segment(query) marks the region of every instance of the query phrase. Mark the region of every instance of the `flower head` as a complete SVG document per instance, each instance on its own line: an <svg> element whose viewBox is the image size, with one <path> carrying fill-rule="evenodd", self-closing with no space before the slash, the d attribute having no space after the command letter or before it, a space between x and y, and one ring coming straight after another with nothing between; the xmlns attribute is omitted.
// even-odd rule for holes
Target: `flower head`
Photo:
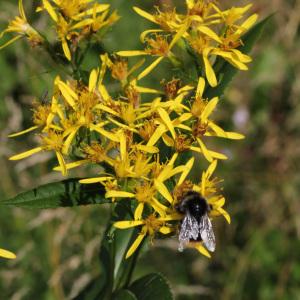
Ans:
<svg viewBox="0 0 300 300"><path fill-rule="evenodd" d="M25 13L22 0L19 0L19 10L20 16L15 17L15 19L11 21L10 22L7 28L0 33L0 38L1 38L7 33L15 33L18 35L17 36L13 38L0 47L0 49L2 49L19 39L26 36L32 46L36 46L41 44L43 43L43 39L41 35L28 23Z"/></svg>

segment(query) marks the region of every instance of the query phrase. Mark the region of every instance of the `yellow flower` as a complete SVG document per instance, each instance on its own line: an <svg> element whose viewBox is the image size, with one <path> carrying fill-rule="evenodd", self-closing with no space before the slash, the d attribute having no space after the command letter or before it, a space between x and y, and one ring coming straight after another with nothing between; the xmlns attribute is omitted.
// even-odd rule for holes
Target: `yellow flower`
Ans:
<svg viewBox="0 0 300 300"><path fill-rule="evenodd" d="M3 249L0 248L0 257L2 257L8 259L15 259L16 257L17 256L13 253L7 250Z"/></svg>
<svg viewBox="0 0 300 300"><path fill-rule="evenodd" d="M144 207L148 205L151 209L151 206L159 215L164 216L167 210L167 207L159 202L156 198L156 187L149 182L144 182L142 183L136 183L135 187L133 192L119 191L116 190L108 191L105 196L107 198L122 198L135 199L138 203L135 209L134 214L134 220L141 220L143 216Z"/></svg>
<svg viewBox="0 0 300 300"><path fill-rule="evenodd" d="M176 182L174 187L173 190L175 190L184 182L186 178L189 174L193 166L194 162L194 158L191 158L185 165L181 165L174 168L173 165L174 162L178 156L178 154L174 154L172 158L168 164L167 165L157 166L158 170L157 174L155 176L154 183L157 190L163 197L163 198L167 200L170 206L174 206L175 202L174 198L173 191L169 191L169 190L165 182L175 175L181 173L179 178Z"/></svg>
<svg viewBox="0 0 300 300"><path fill-rule="evenodd" d="M172 227L168 226L167 221L174 220L174 216L167 216L163 217L157 216L154 214L150 214L146 219L142 220L121 221L113 223L115 227L121 229L125 229L140 226L142 226L139 234L129 249L126 254L126 259L130 257L138 248L145 237L149 236L150 238L151 243L158 232L165 235L169 234L173 231Z"/></svg>
<svg viewBox="0 0 300 300"><path fill-rule="evenodd" d="M51 105L47 104L41 104L37 102L34 102L33 105L34 106L33 113L33 122L35 125L31 127L16 133L10 134L9 137L16 137L35 130L41 127L43 127L47 125L47 121L51 112Z"/></svg>
<svg viewBox="0 0 300 300"><path fill-rule="evenodd" d="M60 121L64 129L63 135L65 139L63 149L63 154L68 154L71 144L80 128L84 127L92 131L96 131L114 141L118 141L117 137L103 129L105 122L101 122L101 112L97 110L97 106L101 101L101 96L97 88L97 84L99 73L97 69L91 71L89 78L89 85L86 87L81 85L75 86L68 82L63 82L58 76L55 80L55 85L60 92L65 106L70 106L68 114L60 113Z"/></svg>
<svg viewBox="0 0 300 300"><path fill-rule="evenodd" d="M47 1L49 0L43 0L43 6L38 8L37 11L46 10L52 19L56 24L56 29L58 37L62 44L62 48L65 56L70 62L72 56L68 42L69 41L76 43L80 36L83 36L97 31L104 26L109 26L119 19L116 13L107 19L105 19L109 5L107 4L100 4L95 1L85 0L73 0L69 1L59 0Z"/></svg>
<svg viewBox="0 0 300 300"><path fill-rule="evenodd" d="M61 133L56 132L52 130L49 130L46 135L41 135L42 145L40 146L24 152L13 156L8 159L13 160L18 160L23 159L37 153L41 151L54 151L56 155L58 161L61 168L62 174L65 175L67 174L67 171L64 158L62 153L63 143L63 137Z"/></svg>
<svg viewBox="0 0 300 300"><path fill-rule="evenodd" d="M154 38L148 38L147 39L145 35L143 41L147 42L148 46L145 50L138 50L120 51L116 53L120 56L125 56L127 57L144 55L157 56L159 57L156 59L145 69L137 76L137 81L143 78L147 75L165 58L173 59L174 55L171 51L177 42L187 30L189 26L189 22L185 22L176 33L170 43L168 42L166 37L161 35L156 34Z"/></svg>
<svg viewBox="0 0 300 300"><path fill-rule="evenodd" d="M193 138L197 141L199 147L191 145L190 150L202 153L209 162L213 162L213 158L218 158L222 159L222 155L213 155L206 147L202 140L204 136L215 136L230 139L242 139L245 137L243 135L238 133L225 131L211 120L210 117L217 105L219 100L218 97L215 97L209 101L202 98L205 86L205 82L204 78L200 77L198 83L194 102L190 110L190 113L186 113L187 120L193 120L192 131Z"/></svg>
<svg viewBox="0 0 300 300"><path fill-rule="evenodd" d="M202 21L203 21L210 17L217 17L214 15L212 15L213 8L214 6L212 1L200 0L186 0L186 4L188 12L188 15L194 16L198 16L198 19Z"/></svg>
<svg viewBox="0 0 300 300"><path fill-rule="evenodd" d="M22 0L19 0L19 10L20 16L15 17L15 19L11 21L6 29L0 33L0 38L2 38L4 34L9 33L17 33L18 35L7 42L4 45L0 46L0 50L14 42L19 39L25 36L27 37L31 45L34 46L42 44L43 40L41 36L34 28L30 26L27 20L24 10Z"/></svg>
<svg viewBox="0 0 300 300"><path fill-rule="evenodd" d="M163 29L154 29L148 30L141 34L141 40L143 40L144 36L150 33L162 32L163 30L169 32L177 32L180 28L183 22L179 15L177 14L176 13L175 9L171 10L168 10L164 12L160 11L158 7L156 7L156 14L151 14L137 7L133 7L134 11L141 16L150 21L160 26Z"/></svg>
<svg viewBox="0 0 300 300"><path fill-rule="evenodd" d="M241 36L257 21L257 15L253 14L240 25L235 24L236 21L243 17L244 13L252 6L247 6L243 8L233 8L223 12L213 3L206 4L202 1L200 1L199 7L203 14L206 9L212 10L212 7L218 12L211 17L217 17L221 19L212 23L225 23L223 33L217 34L210 28L202 24L195 26L195 32L185 37L196 53L202 56L205 70L206 77L210 85L214 87L217 85L217 79L209 57L214 55L222 57L235 67L241 70L247 70L248 68L246 64L252 61L248 55L243 54L240 50L235 49L244 44L242 44Z"/></svg>

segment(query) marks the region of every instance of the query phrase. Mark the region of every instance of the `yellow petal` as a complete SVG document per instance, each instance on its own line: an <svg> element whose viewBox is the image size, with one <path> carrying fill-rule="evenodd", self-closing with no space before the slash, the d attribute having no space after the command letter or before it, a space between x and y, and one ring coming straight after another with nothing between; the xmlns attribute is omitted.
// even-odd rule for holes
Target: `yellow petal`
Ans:
<svg viewBox="0 0 300 300"><path fill-rule="evenodd" d="M21 19L27 20L26 17L23 5L22 0L19 0L18 5L20 16L23 18Z"/></svg>
<svg viewBox="0 0 300 300"><path fill-rule="evenodd" d="M222 214L228 223L229 225L231 223L231 219L229 214L223 209L221 208L216 209Z"/></svg>
<svg viewBox="0 0 300 300"><path fill-rule="evenodd" d="M183 215L178 213L173 213L171 214L170 214L164 217L159 218L159 220L166 221L178 220L182 220L183 219Z"/></svg>
<svg viewBox="0 0 300 300"><path fill-rule="evenodd" d="M214 198L209 199L209 204L213 204L214 208L219 208L223 207L225 203L225 198L223 197L221 198L217 197L212 197Z"/></svg>
<svg viewBox="0 0 300 300"><path fill-rule="evenodd" d="M122 160L125 160L127 156L126 147L126 137L123 131L119 133L120 149L120 155Z"/></svg>
<svg viewBox="0 0 300 300"><path fill-rule="evenodd" d="M203 25L201 25L196 29L198 30L211 38L221 44L222 42L222 41L216 33L208 27Z"/></svg>
<svg viewBox="0 0 300 300"><path fill-rule="evenodd" d="M94 21L92 18L88 18L83 20L79 22L78 22L72 26L68 28L70 29L68 30L73 30L82 28L83 27L87 26L95 22Z"/></svg>
<svg viewBox="0 0 300 300"><path fill-rule="evenodd" d="M99 82L98 89L99 91L104 100L106 101L110 100L110 97L108 92L105 86L100 83ZM100 79L99 80L100 82Z"/></svg>
<svg viewBox="0 0 300 300"><path fill-rule="evenodd" d="M181 30L178 30L171 42L169 46L169 50L173 49L172 48L176 43L183 35L186 32L190 25L190 22L189 21L185 23L180 29Z"/></svg>
<svg viewBox="0 0 300 300"><path fill-rule="evenodd" d="M124 51L118 51L116 54L120 56L124 56L129 57L133 56L148 55L148 53L142 50L128 50Z"/></svg>
<svg viewBox="0 0 300 300"><path fill-rule="evenodd" d="M139 92L140 93L158 94L163 94L163 92L158 90L153 89L139 86L135 86L135 90Z"/></svg>
<svg viewBox="0 0 300 300"><path fill-rule="evenodd" d="M245 137L244 135L239 133L233 132L226 132L226 138L236 140L244 139Z"/></svg>
<svg viewBox="0 0 300 300"><path fill-rule="evenodd" d="M128 250L126 255L126 259L130 257L136 250L137 249L144 238L146 234L146 230L145 230L141 232L138 236L134 242L131 246L129 250Z"/></svg>
<svg viewBox="0 0 300 300"><path fill-rule="evenodd" d="M223 160L229 159L224 154L210 150L208 150L212 158ZM191 146L189 149L192 151L199 152L197 153L202 153L202 151L200 147Z"/></svg>
<svg viewBox="0 0 300 300"><path fill-rule="evenodd" d="M193 157L186 163L185 168L180 177L177 184L178 186L182 184L190 172L193 166L195 158Z"/></svg>
<svg viewBox="0 0 300 300"><path fill-rule="evenodd" d="M118 113L112 109L102 104L99 104L95 105L93 109L99 109L106 112L111 114L115 116L119 116L119 113Z"/></svg>
<svg viewBox="0 0 300 300"><path fill-rule="evenodd" d="M176 168L172 169L172 166L166 166L162 172L159 175L157 179L158 180L162 182L163 182L172 177L176 175L177 174L181 173L185 170L185 166L181 165L182 166L177 166Z"/></svg>
<svg viewBox="0 0 300 300"><path fill-rule="evenodd" d="M141 225L145 224L144 223L144 221L140 220L133 220L129 221L120 221L113 223L114 227L121 229L125 229L130 228Z"/></svg>
<svg viewBox="0 0 300 300"><path fill-rule="evenodd" d="M100 134L111 140L115 142L119 142L119 137L117 135L107 131L100 127L94 126L90 126L92 130L99 132Z"/></svg>
<svg viewBox="0 0 300 300"><path fill-rule="evenodd" d="M154 184L156 188L159 192L168 202L172 204L173 203L173 199L170 193L165 185L161 182L155 179L154 182Z"/></svg>
<svg viewBox="0 0 300 300"><path fill-rule="evenodd" d="M71 61L71 53L66 39L64 37L62 40L62 45L63 51L65 55L66 58L70 61Z"/></svg>
<svg viewBox="0 0 300 300"><path fill-rule="evenodd" d="M8 259L15 259L16 257L17 256L13 253L7 250L3 249L0 248L0 257L2 257Z"/></svg>
<svg viewBox="0 0 300 300"><path fill-rule="evenodd" d="M158 214L162 217L164 217L166 214L167 209L168 211L168 207L165 206L159 202L156 198L152 198L151 205Z"/></svg>
<svg viewBox="0 0 300 300"><path fill-rule="evenodd" d="M135 148L138 150L149 153L154 154L154 153L158 153L159 151L159 149L158 148L154 146L150 146L139 144L134 146L136 147Z"/></svg>
<svg viewBox="0 0 300 300"><path fill-rule="evenodd" d="M32 149L19 154L13 156L8 159L10 160L19 160L30 156L43 150L43 147L39 147Z"/></svg>
<svg viewBox="0 0 300 300"><path fill-rule="evenodd" d="M147 144L147 146L154 146L156 143L160 138L163 134L165 131L166 133L166 129L165 125L161 124L160 126L159 124L159 128L158 126L155 131L149 140Z"/></svg>
<svg viewBox="0 0 300 300"><path fill-rule="evenodd" d="M65 165L66 169L68 170L82 165L89 162L88 160L80 160L78 161L66 164ZM55 171L62 171L62 168L59 166L57 166L52 169Z"/></svg>
<svg viewBox="0 0 300 300"><path fill-rule="evenodd" d="M73 140L74 139L77 132L80 127L78 126L74 128L73 129L64 142L63 148L62 150L63 154L67 155L69 151L70 146Z"/></svg>
<svg viewBox="0 0 300 300"><path fill-rule="evenodd" d="M77 14L74 16L72 17L77 20L82 18L88 15L90 15L97 14L106 10L109 9L110 5L108 4L96 4L97 6L84 11L84 12ZM87 2L91 2L89 1L84 1Z"/></svg>
<svg viewBox="0 0 300 300"><path fill-rule="evenodd" d="M44 7L47 11L52 19L56 22L58 21L58 19L57 15L55 11L48 1L49 0L43 0L43 5Z"/></svg>
<svg viewBox="0 0 300 300"><path fill-rule="evenodd" d="M162 137L163 141L165 144L166 145L169 147L173 147L174 145L174 140L166 134L163 134Z"/></svg>
<svg viewBox="0 0 300 300"><path fill-rule="evenodd" d="M214 160L209 166L206 172L206 178L209 179L215 170L217 165L217 160Z"/></svg>
<svg viewBox="0 0 300 300"><path fill-rule="evenodd" d="M164 32L162 31L164 30L158 29L152 29L148 30L145 30L145 31L141 33L140 38L141 42L144 43L145 41L146 36L150 33Z"/></svg>
<svg viewBox="0 0 300 300"><path fill-rule="evenodd" d="M202 153L206 159L210 162L214 161L213 160L208 150L203 142L198 138L197 139L197 140L201 149Z"/></svg>
<svg viewBox="0 0 300 300"><path fill-rule="evenodd" d="M142 202L138 204L135 210L134 215L134 219L136 220L140 220L142 217L142 215L144 207L144 203Z"/></svg>
<svg viewBox="0 0 300 300"><path fill-rule="evenodd" d="M206 193L205 194L206 186L206 179L205 172L202 173L201 184L201 195L204 197Z"/></svg>
<svg viewBox="0 0 300 300"><path fill-rule="evenodd" d="M167 112L162 108L158 108L157 110L161 118L164 122L165 124L168 128L174 140L176 138L176 134L171 120Z"/></svg>
<svg viewBox="0 0 300 300"><path fill-rule="evenodd" d="M209 123L209 127L215 132L218 137L226 137L226 134L224 130L213 122L211 120ZM210 135L214 135L210 133L206 134L209 136Z"/></svg>
<svg viewBox="0 0 300 300"><path fill-rule="evenodd" d="M196 245L193 245L193 248L197 249L201 254L209 258L211 258L211 255L210 254L206 249L201 243L196 243Z"/></svg>
<svg viewBox="0 0 300 300"><path fill-rule="evenodd" d="M210 150L209 151L209 152L212 157L212 158L217 159L223 160L227 160L228 158L227 156L221 153Z"/></svg>
<svg viewBox="0 0 300 300"><path fill-rule="evenodd" d="M209 61L208 56L210 49L211 48L206 48L203 52L203 58L205 69L206 76L209 83L212 87L218 86L217 85L217 81L215 73Z"/></svg>
<svg viewBox="0 0 300 300"><path fill-rule="evenodd" d="M231 50L234 56L235 55L241 62L246 63L248 63L252 61L251 57L242 53L242 52L236 49L231 49Z"/></svg>
<svg viewBox="0 0 300 300"><path fill-rule="evenodd" d="M185 86L179 89L177 93L180 94L183 92L187 92L194 89L194 86L188 85Z"/></svg>
<svg viewBox="0 0 300 300"><path fill-rule="evenodd" d="M99 71L98 69L93 69L91 73L90 72L89 83L89 90L90 92L94 91L94 90L96 87Z"/></svg>
<svg viewBox="0 0 300 300"><path fill-rule="evenodd" d="M243 62L247 63L252 61L252 59L248 56L235 49L231 49L230 52L216 49L211 52L212 54L221 56L231 64L235 67L241 70L248 70L247 64L246 66Z"/></svg>
<svg viewBox="0 0 300 300"><path fill-rule="evenodd" d="M67 175L67 170L65 162L63 156L60 152L56 151L56 155L59 163L62 175L65 176Z"/></svg>
<svg viewBox="0 0 300 300"><path fill-rule="evenodd" d="M80 183L85 184L90 184L99 183L109 180L110 180L114 178L110 176L101 176L103 177L99 177L91 178L83 179L79 180Z"/></svg>
<svg viewBox="0 0 300 300"><path fill-rule="evenodd" d="M204 121L206 121L213 111L217 105L219 100L218 101L218 97L214 97L213 99L209 101L202 113L201 115L201 119Z"/></svg>
<svg viewBox="0 0 300 300"><path fill-rule="evenodd" d="M204 91L205 85L205 81L203 77L199 77L197 88L196 93L196 97L202 98L203 93Z"/></svg>
<svg viewBox="0 0 300 300"><path fill-rule="evenodd" d="M16 137L32 131L40 127L38 126L34 126L32 127L31 127L25 130L12 134L8 135L8 137Z"/></svg>
<svg viewBox="0 0 300 300"><path fill-rule="evenodd" d="M58 87L65 99L68 103L68 104L74 108L75 108L75 104L74 100L76 100L78 99L78 95L72 90L72 88L65 83L58 79L56 82L58 86Z"/></svg>
<svg viewBox="0 0 300 300"><path fill-rule="evenodd" d="M258 16L257 14L254 14L252 15L248 18L241 24L239 29L236 32L236 34L241 34L243 33L252 27L257 20Z"/></svg>
<svg viewBox="0 0 300 300"><path fill-rule="evenodd" d="M225 58L228 62L238 69L243 71L247 71L248 70L248 66L238 60L238 58L237 60L233 54L230 58Z"/></svg>
<svg viewBox="0 0 300 300"><path fill-rule="evenodd" d="M173 231L172 228L166 226L162 226L161 228L160 226L159 232L161 232L163 234L169 234Z"/></svg>
<svg viewBox="0 0 300 300"><path fill-rule="evenodd" d="M116 120L112 118L107 116L106 118L112 123L116 125L121 128L128 129L126 130L132 131L138 133L138 130L135 129L129 126L117 121Z"/></svg>
<svg viewBox="0 0 300 300"><path fill-rule="evenodd" d="M163 59L165 57L160 57L158 58L154 61L142 72L137 76L137 80L139 80L143 78L149 74Z"/></svg>
<svg viewBox="0 0 300 300"><path fill-rule="evenodd" d="M155 20L154 16L143 10L135 6L134 5L133 9L136 13L148 20L154 23L158 24L159 23Z"/></svg>
<svg viewBox="0 0 300 300"><path fill-rule="evenodd" d="M124 198L134 198L135 196L135 194L129 192L113 190L108 191L105 195L106 198L111 198L115 197Z"/></svg>
<svg viewBox="0 0 300 300"><path fill-rule="evenodd" d="M170 160L169 159L168 165L173 166L178 156L178 155L177 151L176 154L175 152Z"/></svg>
<svg viewBox="0 0 300 300"><path fill-rule="evenodd" d="M0 50L15 42L17 40L23 37L22 35L19 35L11 39L7 42L4 44L0 46Z"/></svg>

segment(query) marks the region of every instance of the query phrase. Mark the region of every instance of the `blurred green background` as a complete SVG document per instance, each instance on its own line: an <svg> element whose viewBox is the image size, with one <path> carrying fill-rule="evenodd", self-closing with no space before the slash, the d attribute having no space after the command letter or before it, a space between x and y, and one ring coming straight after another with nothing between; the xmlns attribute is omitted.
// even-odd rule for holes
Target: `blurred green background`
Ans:
<svg viewBox="0 0 300 300"><path fill-rule="evenodd" d="M299 170L300 148L300 34L300 2L283 0L255 1L252 10L263 18L272 13L276 13L252 53L253 61L248 72L238 74L216 112L217 119L228 129L234 129L245 134L246 140L239 142L226 141L215 145L229 156L230 160L220 163L217 175L224 178L224 193L227 199L226 207L232 218L232 225L227 225L221 218L216 221L217 250L211 261L193 251L177 252L177 239L157 240L151 250L140 259L137 274L145 274L152 271L161 271L170 281L177 300L194 299L300 299L300 174ZM0 299L58 299L70 299L100 273L97 256L107 214L107 207L86 207L40 211L1 207L0 213L0 246L15 251L19 257L13 261L0 260ZM53 164L48 153L42 153L18 163L8 161L8 157L36 145L34 134L14 139L8 139L7 134L29 127L31 123L31 103L33 96L40 98L47 89L51 92L52 79L56 75L55 67L39 49L31 50L25 41L19 41L0 52L0 140L0 198L5 199L34 186L62 179L60 175L49 171ZM139 49L138 35L142 30L151 26L131 10L131 4L150 9L154 3L158 5L164 3L183 5L183 1L132 1L112 0L112 6L118 9L122 18L106 36L104 43L108 50ZM17 14L17 1L0 0L0 29L5 28L8 20ZM28 17L38 28L46 28L46 18L36 18L31 1L24 1ZM86 68L99 64L96 48L85 62ZM228 6L248 3L244 1L227 1ZM154 76L148 80L151 84L158 81Z"/></svg>

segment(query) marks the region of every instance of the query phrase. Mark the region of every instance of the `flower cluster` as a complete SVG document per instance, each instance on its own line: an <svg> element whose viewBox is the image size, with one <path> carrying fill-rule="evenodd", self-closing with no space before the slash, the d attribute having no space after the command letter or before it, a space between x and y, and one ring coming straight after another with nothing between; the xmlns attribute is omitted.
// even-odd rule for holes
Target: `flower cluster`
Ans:
<svg viewBox="0 0 300 300"><path fill-rule="evenodd" d="M55 28L57 40L61 42L63 52L65 57L71 62L72 56L72 52L75 52L79 42L83 39L89 39L94 34L110 26L120 18L115 11L109 16L109 4L100 4L94 0L72 0L68 1L60 0L42 0L42 5L37 8L37 12L46 11L55 24ZM48 40L45 39L45 35L41 34L28 23L24 10L22 0L19 0L19 10L20 16L17 16L0 35L0 39L5 33L16 33L16 36L0 47L0 49L5 47L22 37L26 36L32 46L42 45L46 50L51 51Z"/></svg>
<svg viewBox="0 0 300 300"><path fill-rule="evenodd" d="M178 40L182 37L181 46L192 52L196 62L203 66L203 70L209 84L214 87L218 84L216 75L213 67L211 61L217 57L221 57L240 70L248 70L247 63L251 62L251 58L243 53L237 48L243 44L241 36L257 21L257 14L252 15L242 22L240 21L246 12L250 9L251 5L238 8L234 7L228 10L222 11L213 1L205 0L186 0L186 14L178 14L175 9L170 10L163 12L157 8L157 12L153 15L135 6L134 10L143 17L159 26L159 29L150 29L143 32L140 37L141 41L147 45L144 51L119 51L118 54L122 56L127 56L148 55L157 57L147 69L140 76L144 76L158 65L164 58L168 58L172 61L176 60L176 58L171 50ZM173 36L172 40L169 36Z"/></svg>
<svg viewBox="0 0 300 300"><path fill-rule="evenodd" d="M173 236L177 234L184 216L177 208L189 191L195 191L204 198L209 207L208 216L211 220L221 215L230 223L230 217L224 209L225 199L221 192L220 180L213 175L217 165L217 161L227 159L226 155L209 148L208 141L213 137L229 139L242 139L244 135L223 129L212 119L219 101L218 96L208 100L205 96L205 89L209 86L217 86L217 79L215 65L223 60L242 70L246 70L251 58L238 49L242 43L242 36L253 24L258 16L252 15L244 21L240 21L250 6L221 11L213 1L199 0L186 0L187 7L186 14L178 14L175 10L157 11L152 15L136 7L133 9L140 15L158 25L160 29L149 29L141 34L141 41L147 44L144 51L121 51L114 55L106 54L101 55L99 67L90 72L88 82L73 79L65 80L58 75L54 81L52 98L46 103L36 102L33 111L33 126L21 132L10 135L16 136L39 129L40 145L34 149L12 156L10 160L19 160L41 151L53 151L57 158L58 166L54 169L68 175L68 170L89 164L102 166L101 172L93 177L80 180L82 184L98 183L104 186L106 191L105 197L113 202L125 202L132 213L128 215L128 219L116 222L114 226L121 229L135 227L140 227L140 232L128 251L126 257L131 256L146 236L152 240L163 235ZM69 43L94 32L103 26L112 24L117 18L115 12L111 17L107 17L108 5L97 4L90 0L56 1L51 2L43 0L43 4L38 10L46 10L56 24L58 36L62 44L65 56L70 59ZM182 63L176 51L185 50L197 62L195 66L199 74L195 81L177 78L162 82L163 88L159 90L140 85L140 81L153 70L164 59L168 59L175 67L180 67ZM143 59L131 67L125 56L148 55L157 57L152 63L145 68ZM199 173L195 163L195 155L200 155L208 164L207 169L194 180L191 174L193 170ZM196 248L200 252L209 257L210 255L201 240L191 240L183 246ZM106 80L114 81L121 88L117 94L105 85Z"/></svg>

